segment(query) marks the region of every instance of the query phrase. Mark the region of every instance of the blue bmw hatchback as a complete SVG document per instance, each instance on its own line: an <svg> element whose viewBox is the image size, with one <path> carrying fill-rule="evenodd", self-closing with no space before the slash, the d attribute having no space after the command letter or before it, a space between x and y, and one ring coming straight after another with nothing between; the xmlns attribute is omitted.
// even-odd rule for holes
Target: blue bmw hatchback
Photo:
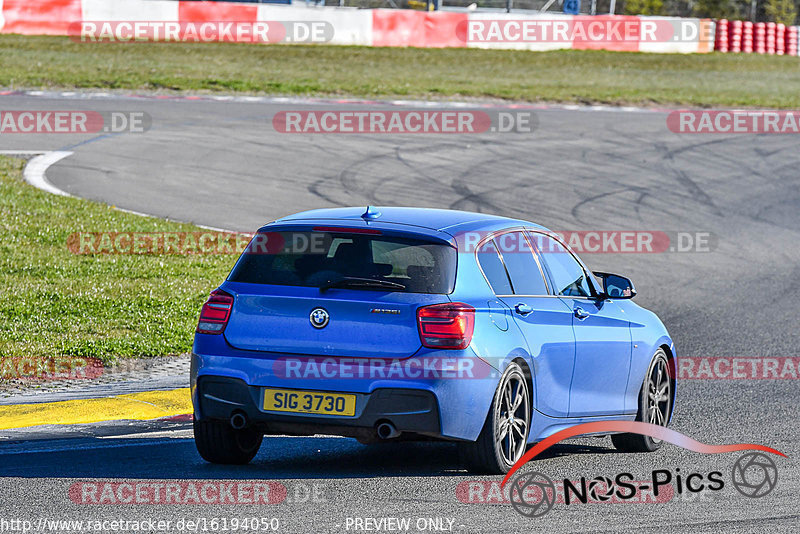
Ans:
<svg viewBox="0 0 800 534"><path fill-rule="evenodd" d="M364 443L386 440L432 439L457 441L464 463L475 472L504 473L521 457L527 445L577 423L602 420L635 420L667 426L671 418L675 397L675 346L657 316L631 302L636 290L626 277L590 271L558 236L534 223L496 216L448 210L367 207L314 210L279 219L259 229L225 281L202 307L193 347L191 376L195 440L200 456L213 463L247 463L256 455L264 435L330 434L353 437ZM623 451L653 451L660 443L646 435L615 434L611 441Z"/></svg>

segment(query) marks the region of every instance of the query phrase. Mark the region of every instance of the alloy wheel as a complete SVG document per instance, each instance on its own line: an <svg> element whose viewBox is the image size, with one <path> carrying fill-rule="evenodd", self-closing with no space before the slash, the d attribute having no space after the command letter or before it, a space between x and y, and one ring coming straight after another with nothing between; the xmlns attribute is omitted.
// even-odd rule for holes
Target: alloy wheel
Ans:
<svg viewBox="0 0 800 534"><path fill-rule="evenodd" d="M495 447L498 453L508 465L513 465L522 455L525 451L530 421L530 400L527 385L521 373L517 371L507 375L499 390L499 402L495 403Z"/></svg>
<svg viewBox="0 0 800 534"><path fill-rule="evenodd" d="M667 361L663 358L657 358L650 371L648 385L647 396L647 420L649 423L661 426L666 426L669 419L671 405L671 388L669 375L667 365Z"/></svg>

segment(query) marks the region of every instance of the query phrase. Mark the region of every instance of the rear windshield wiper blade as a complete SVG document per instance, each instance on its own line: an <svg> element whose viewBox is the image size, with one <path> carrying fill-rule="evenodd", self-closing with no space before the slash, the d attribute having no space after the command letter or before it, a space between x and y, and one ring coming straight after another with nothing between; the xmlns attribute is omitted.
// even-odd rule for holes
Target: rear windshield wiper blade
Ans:
<svg viewBox="0 0 800 534"><path fill-rule="evenodd" d="M383 280L367 278L349 277L345 277L334 280L330 280L319 287L321 291L333 288L373 288L386 289L396 291L403 291L407 288L402 284L394 282Z"/></svg>

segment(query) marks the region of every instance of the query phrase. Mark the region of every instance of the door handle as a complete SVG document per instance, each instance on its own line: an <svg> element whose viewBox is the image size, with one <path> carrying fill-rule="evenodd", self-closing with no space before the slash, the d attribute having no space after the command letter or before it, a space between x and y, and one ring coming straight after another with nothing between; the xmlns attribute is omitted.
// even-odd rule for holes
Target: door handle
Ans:
<svg viewBox="0 0 800 534"><path fill-rule="evenodd" d="M574 308L574 316L580 320L584 320L590 316L591 315L581 308L580 306Z"/></svg>
<svg viewBox="0 0 800 534"><path fill-rule="evenodd" d="M515 311L519 314L523 316L530 314L533 310L529 305L521 303L520 303L515 306Z"/></svg>

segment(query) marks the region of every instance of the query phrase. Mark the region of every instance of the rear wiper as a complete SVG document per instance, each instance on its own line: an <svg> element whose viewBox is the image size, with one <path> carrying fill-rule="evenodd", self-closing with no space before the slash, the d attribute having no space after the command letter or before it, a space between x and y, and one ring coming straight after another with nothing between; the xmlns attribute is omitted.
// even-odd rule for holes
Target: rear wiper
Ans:
<svg viewBox="0 0 800 534"><path fill-rule="evenodd" d="M407 288L402 284L394 282L369 278L349 277L345 277L335 280L329 280L319 287L321 291L333 288L342 288L346 287L353 288L372 288L387 289L397 291L403 291Z"/></svg>

